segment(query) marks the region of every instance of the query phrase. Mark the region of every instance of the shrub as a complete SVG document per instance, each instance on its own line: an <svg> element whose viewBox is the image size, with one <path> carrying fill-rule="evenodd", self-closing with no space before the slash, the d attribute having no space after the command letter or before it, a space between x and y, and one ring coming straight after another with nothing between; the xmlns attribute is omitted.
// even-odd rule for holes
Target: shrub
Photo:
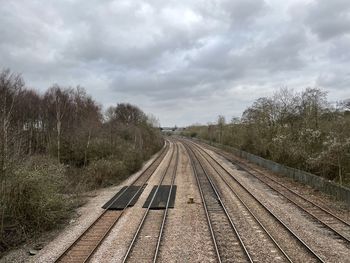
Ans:
<svg viewBox="0 0 350 263"><path fill-rule="evenodd" d="M127 168L123 162L119 160L112 158L104 159L98 160L91 162L89 166L84 169L85 175L84 174L86 185L90 188L103 187L114 183L119 182L126 178L129 173Z"/></svg>
<svg viewBox="0 0 350 263"><path fill-rule="evenodd" d="M28 159L30 160L13 168L11 175L4 179L3 178L0 196L2 197L0 205L4 224L1 228L0 245L2 251L9 247L15 245L31 236L53 228L62 223L68 218L70 210L75 206L75 199L69 199L62 192L66 184L64 166L49 158L41 156Z"/></svg>

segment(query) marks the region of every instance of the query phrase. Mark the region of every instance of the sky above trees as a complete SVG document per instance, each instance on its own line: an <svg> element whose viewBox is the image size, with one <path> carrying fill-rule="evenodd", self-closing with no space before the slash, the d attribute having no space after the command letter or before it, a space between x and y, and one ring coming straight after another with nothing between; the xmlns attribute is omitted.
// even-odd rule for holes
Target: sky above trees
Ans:
<svg viewBox="0 0 350 263"><path fill-rule="evenodd" d="M55 83L65 86L81 85L105 108L118 102L129 102L137 105L147 112L158 116L162 125L188 125L196 122L206 123L222 113L228 118L241 115L243 110L258 97L270 96L281 87L293 88L297 91L310 87L317 87L328 92L328 99L332 101L350 98L350 0L315 1L295 0L233 0L211 1L204 0L172 1L149 0L145 1L106 0L102 1L63 0L59 1L32 1L3 1L0 8L0 67L21 73L29 87L43 92Z"/></svg>

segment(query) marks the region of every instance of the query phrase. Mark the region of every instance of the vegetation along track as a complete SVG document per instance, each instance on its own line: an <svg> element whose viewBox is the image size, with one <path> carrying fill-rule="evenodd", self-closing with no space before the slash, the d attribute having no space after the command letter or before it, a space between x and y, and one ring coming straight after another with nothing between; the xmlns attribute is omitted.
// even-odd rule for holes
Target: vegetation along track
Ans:
<svg viewBox="0 0 350 263"><path fill-rule="evenodd" d="M275 214L271 211L262 203L244 186L232 176L230 172L212 157L204 150L196 144L189 141L184 141L184 143L196 149L202 156L213 168L224 183L229 187L231 192L238 198L241 200L245 207L246 207L251 211L251 215L260 221L261 225L268 231L268 233L274 240L275 245L277 245L279 250L287 261L300 262L324 262L324 260L314 251L298 236ZM251 251L251 254L254 255L255 251ZM232 203L232 199L228 201ZM256 241L256 237L252 238Z"/></svg>
<svg viewBox="0 0 350 263"><path fill-rule="evenodd" d="M326 209L314 202L306 198L295 191L288 188L270 176L257 170L253 168L248 166L242 162L230 155L211 146L210 149L222 156L232 163L251 175L272 190L295 205L299 209L300 209L305 213L311 218L328 230L337 237L343 240L348 247L350 244L350 224L343 219Z"/></svg>
<svg viewBox="0 0 350 263"><path fill-rule="evenodd" d="M173 143L175 144L168 164L163 174L148 206L141 220L124 257L123 262L156 262L157 260L162 236L166 221L170 198L176 175L179 158L179 154L178 143ZM170 185L170 189L164 210L151 210L152 203L159 189L160 185Z"/></svg>
<svg viewBox="0 0 350 263"><path fill-rule="evenodd" d="M67 248L55 262L87 262L91 257L100 245L116 223L123 214L132 200L132 197L128 204L127 203L123 210L108 210L108 206L104 211L76 240ZM165 145L154 161L119 195L115 197L114 201L116 201L129 187L133 185L137 186L141 186L145 185L148 180L160 164L164 158L168 151L169 147L169 142L165 142ZM134 196L135 196L139 193L137 192ZM113 201L109 203L112 205ZM141 187L139 191L143 188Z"/></svg>
<svg viewBox="0 0 350 263"><path fill-rule="evenodd" d="M222 201L218 192L212 181L208 175L201 162L192 149L186 143L185 146L190 158L193 169L193 172L196 178L207 220L208 226L210 230L213 243L217 256L218 262L253 262L253 261L248 252L246 247L241 238L234 223L227 210L225 205Z"/></svg>

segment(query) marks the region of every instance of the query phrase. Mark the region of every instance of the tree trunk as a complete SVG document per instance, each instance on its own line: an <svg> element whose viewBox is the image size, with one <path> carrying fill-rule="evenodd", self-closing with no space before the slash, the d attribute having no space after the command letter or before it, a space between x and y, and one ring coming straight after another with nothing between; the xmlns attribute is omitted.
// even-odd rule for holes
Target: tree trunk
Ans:
<svg viewBox="0 0 350 263"><path fill-rule="evenodd" d="M29 156L32 155L32 145L33 133L33 129L32 124L30 128L29 139L29 144L28 148L29 146L28 152Z"/></svg>
<svg viewBox="0 0 350 263"><path fill-rule="evenodd" d="M91 136L91 130L89 130L88 138L85 150L84 157L84 167L86 166L87 162L88 149L90 144Z"/></svg>
<svg viewBox="0 0 350 263"><path fill-rule="evenodd" d="M135 127L134 138L134 142L133 149L136 149L137 141L137 131Z"/></svg>
<svg viewBox="0 0 350 263"><path fill-rule="evenodd" d="M8 121L5 116L5 118L3 120L3 129L2 134L3 132L1 155L1 162L0 167L1 171L0 171L2 176L5 176L6 171L7 167L8 151Z"/></svg>
<svg viewBox="0 0 350 263"><path fill-rule="evenodd" d="M338 170L339 182L341 186L343 182L341 181L343 181L342 178L342 169L339 155L338 158Z"/></svg>
<svg viewBox="0 0 350 263"><path fill-rule="evenodd" d="M140 151L143 149L143 142L142 133L138 128L137 132L138 138L138 147Z"/></svg>
<svg viewBox="0 0 350 263"><path fill-rule="evenodd" d="M1 181L1 193L2 203L5 204L7 203L5 191L6 191L6 181L7 180L3 179ZM4 233L4 222L6 210L6 205L4 205L3 207L2 205L1 218L1 222L0 231L2 237Z"/></svg>
<svg viewBox="0 0 350 263"><path fill-rule="evenodd" d="M61 159L60 157L60 153L61 141L61 121L59 120L57 120L57 157L59 164Z"/></svg>
<svg viewBox="0 0 350 263"><path fill-rule="evenodd" d="M3 125L1 135L0 155L0 175L2 179L4 176L5 157L5 137L4 132L5 128L4 127L4 122Z"/></svg>

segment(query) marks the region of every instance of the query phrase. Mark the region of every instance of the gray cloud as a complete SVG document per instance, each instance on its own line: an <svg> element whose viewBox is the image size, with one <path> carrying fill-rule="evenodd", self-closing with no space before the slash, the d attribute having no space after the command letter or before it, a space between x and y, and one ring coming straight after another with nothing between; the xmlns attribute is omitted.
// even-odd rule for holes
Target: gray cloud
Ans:
<svg viewBox="0 0 350 263"><path fill-rule="evenodd" d="M350 5L346 0L304 2L300 1L227 0L169 1L153 0L133 1L127 0L81 1L18 1L4 2L0 10L0 67L9 67L14 71L22 73L28 86L43 91L55 82L65 86L82 85L105 107L117 102L126 101L137 104L146 111L158 116L163 125L186 125L196 122L206 123L214 120L218 114L224 114L229 119L233 116L238 116L257 97L270 95L281 86L288 86L297 90L310 86L319 86L330 91L329 95L332 100L350 96L348 89L349 84L350 38L349 15Z"/></svg>
<svg viewBox="0 0 350 263"><path fill-rule="evenodd" d="M317 79L317 82L318 86L326 88L330 90L334 89L338 91L344 90L342 91L348 91L349 89L350 77L350 72L341 68L337 68L326 72L321 72ZM350 97L350 94L347 95ZM341 99L343 98L338 98Z"/></svg>
<svg viewBox="0 0 350 263"><path fill-rule="evenodd" d="M262 14L266 7L266 3L262 0L253 0L239 1L235 1L225 0L227 1L223 1L222 8L228 12L229 16L233 23L242 24L243 24L250 21L248 20L253 20L258 16Z"/></svg>
<svg viewBox="0 0 350 263"><path fill-rule="evenodd" d="M306 19L306 23L311 29L320 39L325 40L345 34L350 34L350 2L346 0L341 0L323 1L319 0L312 3L308 8Z"/></svg>

